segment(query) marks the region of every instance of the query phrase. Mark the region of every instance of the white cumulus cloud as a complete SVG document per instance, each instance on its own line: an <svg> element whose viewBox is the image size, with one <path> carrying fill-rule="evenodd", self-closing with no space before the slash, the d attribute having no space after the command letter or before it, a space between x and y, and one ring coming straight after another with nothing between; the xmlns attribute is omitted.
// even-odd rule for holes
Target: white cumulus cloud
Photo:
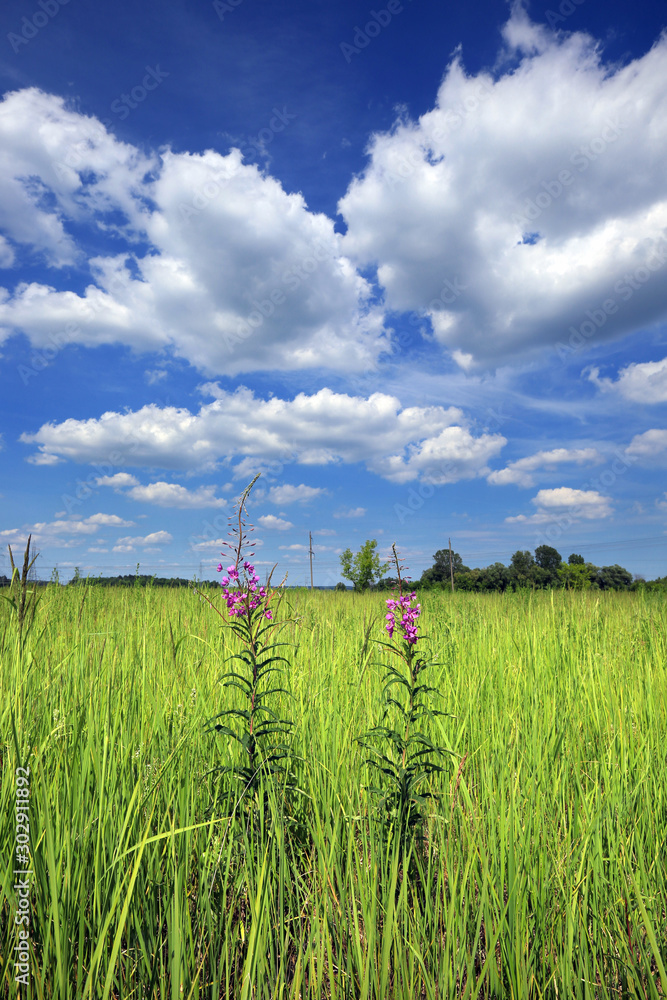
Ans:
<svg viewBox="0 0 667 1000"><path fill-rule="evenodd" d="M240 459L234 473L245 476L272 462L318 465L364 463L369 471L399 484L420 478L439 484L488 474L488 460L498 454L507 440L499 434L472 435L461 410L452 406L402 407L397 397L377 392L366 398L338 393L326 388L312 395L300 393L292 400L260 399L243 387L233 393L209 386L216 398L194 414L186 409L148 405L135 412L106 412L99 418L44 424L36 433L21 435L22 442L38 444L40 455L94 463L114 452L124 465L194 470L213 469L221 461Z"/></svg>
<svg viewBox="0 0 667 1000"><path fill-rule="evenodd" d="M23 331L37 347L50 344L56 330L62 344L124 344L136 351L168 350L209 374L231 374L260 369L300 369L323 366L342 371L365 371L390 346L381 308L373 304L373 288L344 254L332 219L309 211L302 194L286 192L278 181L243 160L237 148L225 156L211 150L198 153L163 151L146 154L112 136L98 121L70 109L62 98L32 88L7 94L0 107L0 227L10 239L40 253L53 269L75 264L89 267L90 281L83 292L35 281L0 290L0 337ZM103 256L90 254L73 233L84 224L104 228L126 242L115 254ZM12 246L2 244L2 259L11 262ZM148 369L148 378L155 381L158 369ZM148 245L148 251L137 251L137 242Z"/></svg>
<svg viewBox="0 0 667 1000"><path fill-rule="evenodd" d="M121 527L129 527L134 526L134 522L125 520L117 515L98 513L87 518L84 523L98 525Z"/></svg>
<svg viewBox="0 0 667 1000"><path fill-rule="evenodd" d="M195 490L190 490L178 484L159 481L150 484L133 486L126 494L132 500L148 503L163 507L187 509L197 509L221 507L226 506L227 500L215 497L215 486L202 486Z"/></svg>
<svg viewBox="0 0 667 1000"><path fill-rule="evenodd" d="M654 404L667 402L667 357L657 362L633 363L628 365L619 372L617 380L601 377L598 368L591 368L588 374L589 379L604 392L616 392L628 401L646 404Z"/></svg>
<svg viewBox="0 0 667 1000"><path fill-rule="evenodd" d="M93 217L108 226L115 212L122 213L125 229L131 233L142 228L145 209L141 189L146 173L155 163L155 159L118 140L96 119L68 108L64 99L33 88L7 93L0 105L0 227L11 240L41 254L51 268L60 268L81 261L85 255L67 228L67 222L81 223Z"/></svg>
<svg viewBox="0 0 667 1000"><path fill-rule="evenodd" d="M25 545L29 536L32 536L33 545L63 548L71 548L77 546L86 538L97 533L100 527L132 527L134 522L125 520L115 515L97 513L86 518L60 519L49 522L38 522L18 528L0 530L0 544Z"/></svg>
<svg viewBox="0 0 667 1000"><path fill-rule="evenodd" d="M560 487L553 489L541 489L531 502L538 509L531 515L519 515L505 518L507 523L528 523L533 524L558 523L559 518L566 517L569 523L579 520L601 520L613 514L610 499L593 490L580 490L567 487Z"/></svg>
<svg viewBox="0 0 667 1000"><path fill-rule="evenodd" d="M162 530L150 533L144 536L136 536L132 537L128 536L120 538L112 550L115 552L129 552L134 551L137 547L146 548L151 548L169 543L173 540L173 536L167 531Z"/></svg>
<svg viewBox="0 0 667 1000"><path fill-rule="evenodd" d="M289 484L282 484L282 485L271 487L268 493L268 499L273 503L277 505L282 505L297 502L308 502L320 496L326 492L323 488L312 487L302 484L297 486Z"/></svg>
<svg viewBox="0 0 667 1000"><path fill-rule="evenodd" d="M597 449L590 447L578 449L559 448L541 451L511 463L503 469L492 471L487 478L488 482L494 485L501 485L514 484L524 487L533 486L535 480L532 473L542 469L552 469L563 463L575 463L579 465L587 463L595 463L601 461L602 457Z"/></svg>
<svg viewBox="0 0 667 1000"><path fill-rule="evenodd" d="M257 518L257 523L261 525L264 528L271 530L287 530L293 527L293 524L287 520L278 517L274 515L264 515Z"/></svg>
<svg viewBox="0 0 667 1000"><path fill-rule="evenodd" d="M664 464L667 460L667 429L653 428L634 437L625 451L625 455L646 464Z"/></svg>
<svg viewBox="0 0 667 1000"><path fill-rule="evenodd" d="M506 59L495 76L485 71L468 75L459 54L448 67L433 108L414 121L403 115L389 132L372 136L366 170L353 180L338 206L348 225L343 247L357 265L375 267L389 308L414 311L430 321L436 338L464 368L502 363L569 340L573 326L581 341L614 337L655 323L667 316L667 241L664 234L667 223L667 92L664 86L667 33L647 53L624 66L604 64L601 45L583 33L554 32L532 25L522 8L516 4L505 31Z"/></svg>
<svg viewBox="0 0 667 1000"><path fill-rule="evenodd" d="M134 476L128 473L120 472L113 475L101 476L96 479L96 485L110 487L116 490L121 490L127 487L139 485L139 480Z"/></svg>

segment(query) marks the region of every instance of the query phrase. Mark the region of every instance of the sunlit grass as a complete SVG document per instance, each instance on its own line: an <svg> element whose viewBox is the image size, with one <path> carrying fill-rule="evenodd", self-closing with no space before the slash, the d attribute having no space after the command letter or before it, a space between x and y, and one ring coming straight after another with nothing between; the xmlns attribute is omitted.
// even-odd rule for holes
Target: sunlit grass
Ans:
<svg viewBox="0 0 667 1000"><path fill-rule="evenodd" d="M233 695L218 683L236 640L190 591L84 588L48 588L21 652L8 605L0 611L0 682L2 686L2 995L15 996L12 962L15 728L21 757L31 768L31 831L34 860L31 937L33 952L29 997L222 997L373 997L665 997L667 940L667 611L660 595L608 594L423 595L423 627L441 664L429 677L442 693L438 706L455 717L428 720L431 738L456 754L432 787L443 796L432 808L423 838L403 844L380 837L364 784L371 781L355 738L379 721L383 670L374 640L381 637L385 611L382 595L290 592L301 626L288 625L282 637L300 644L287 673L299 796L284 797L278 785L271 790L273 822L243 820L239 785L215 769L236 762L236 745L204 731Z"/></svg>

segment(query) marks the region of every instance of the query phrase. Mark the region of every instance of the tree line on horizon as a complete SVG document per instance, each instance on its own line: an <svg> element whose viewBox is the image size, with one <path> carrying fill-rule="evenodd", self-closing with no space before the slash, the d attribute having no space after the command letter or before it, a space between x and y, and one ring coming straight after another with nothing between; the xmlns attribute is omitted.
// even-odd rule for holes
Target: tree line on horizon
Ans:
<svg viewBox="0 0 667 1000"><path fill-rule="evenodd" d="M572 590L667 590L667 576L648 582L617 564L600 567L586 560L579 553L571 553L566 562L553 546L539 545L532 554L529 550L518 550L513 554L509 566L498 561L484 568L471 568L465 565L459 553L440 548L433 556L434 564L423 572L419 580L409 582L415 589L450 589L453 581L454 590L472 592L503 592L508 590L561 588ZM341 555L341 575L351 581L355 590L375 589L388 590L398 586L398 580L392 576L383 576L389 564L381 564L377 551L377 541L368 539L356 554L348 548ZM346 589L343 583L336 589Z"/></svg>
<svg viewBox="0 0 667 1000"><path fill-rule="evenodd" d="M542 545L536 548L533 555L529 550L518 550L513 554L509 566L497 561L484 568L471 568L463 564L463 560L457 552L451 552L451 569L449 549L440 549L434 555L434 565L423 573L418 583L419 589L450 588L453 575L455 589L461 591L484 592L526 589L539 589L560 588L572 590L634 590L642 588L657 589L667 588L667 577L648 582L639 577L635 578L631 572L618 564L599 567L577 553L571 553L566 562L554 546Z"/></svg>
<svg viewBox="0 0 667 1000"><path fill-rule="evenodd" d="M667 590L667 576L648 581L617 564L600 567L586 561L581 554L571 553L566 562L554 547L542 544L532 553L528 550L518 550L513 554L509 566L497 561L484 568L471 568L465 565L460 554L452 550L450 570L450 549L438 549L433 556L434 564L424 571L418 580L410 580L410 587L422 590L451 588L452 576L455 590L467 592L500 592L526 589L613 590L621 591L652 590ZM341 575L351 582L355 592L368 589L391 590L399 584L394 576L383 576L389 564L381 564L377 550L377 540L367 540L356 554L347 548L341 555ZM73 577L67 585L94 584L105 586L146 587L189 587L193 581L189 579L135 573L102 577L82 577L77 566ZM0 574L0 588L11 586L11 578ZM217 581L196 581L199 586L218 586ZM55 569L49 582L59 584L58 573ZM32 583L45 587L48 582L34 579ZM341 582L333 589L344 590L350 589Z"/></svg>

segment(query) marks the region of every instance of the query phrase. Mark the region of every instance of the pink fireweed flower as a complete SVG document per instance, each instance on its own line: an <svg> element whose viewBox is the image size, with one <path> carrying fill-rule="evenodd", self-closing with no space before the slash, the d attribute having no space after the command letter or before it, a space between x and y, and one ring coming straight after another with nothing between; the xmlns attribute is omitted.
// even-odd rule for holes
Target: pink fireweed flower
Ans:
<svg viewBox="0 0 667 1000"><path fill-rule="evenodd" d="M252 564L246 560L243 565L243 579L235 565L228 566L227 574L221 579L220 584L229 615L244 617L262 605L268 605L271 596L264 587L259 587L259 579ZM265 606L262 610L264 617L271 620L273 616L271 611ZM221 563L218 567L218 572L222 571ZM235 590L230 588L235 585Z"/></svg>
<svg viewBox="0 0 667 1000"><path fill-rule="evenodd" d="M393 638L394 631L398 627L402 632L404 640L411 645L415 644L418 639L417 625L415 624L421 613L421 604L416 604L413 608L412 603L416 598L416 594L413 590L410 596L402 595L397 599L387 599L386 604L389 612L386 616L387 624L385 628L390 638Z"/></svg>

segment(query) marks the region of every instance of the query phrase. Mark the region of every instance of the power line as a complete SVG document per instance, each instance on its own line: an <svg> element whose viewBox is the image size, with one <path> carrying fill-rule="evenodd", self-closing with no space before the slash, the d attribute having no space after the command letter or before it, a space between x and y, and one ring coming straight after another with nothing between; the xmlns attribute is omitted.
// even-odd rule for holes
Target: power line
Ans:
<svg viewBox="0 0 667 1000"><path fill-rule="evenodd" d="M314 555L312 543L312 532L309 531L309 550L310 566L310 570L311 590L313 590L313 555Z"/></svg>
<svg viewBox="0 0 667 1000"><path fill-rule="evenodd" d="M617 541L597 542L573 541L565 547L575 546L587 550L608 550L623 546L634 546L641 547L655 544L661 542L667 545L667 534L657 536L649 536L631 539L622 539ZM515 552L516 548L509 546L501 550L492 550L484 549L468 551L464 554L466 558L481 556L487 557L492 556L503 556Z"/></svg>

